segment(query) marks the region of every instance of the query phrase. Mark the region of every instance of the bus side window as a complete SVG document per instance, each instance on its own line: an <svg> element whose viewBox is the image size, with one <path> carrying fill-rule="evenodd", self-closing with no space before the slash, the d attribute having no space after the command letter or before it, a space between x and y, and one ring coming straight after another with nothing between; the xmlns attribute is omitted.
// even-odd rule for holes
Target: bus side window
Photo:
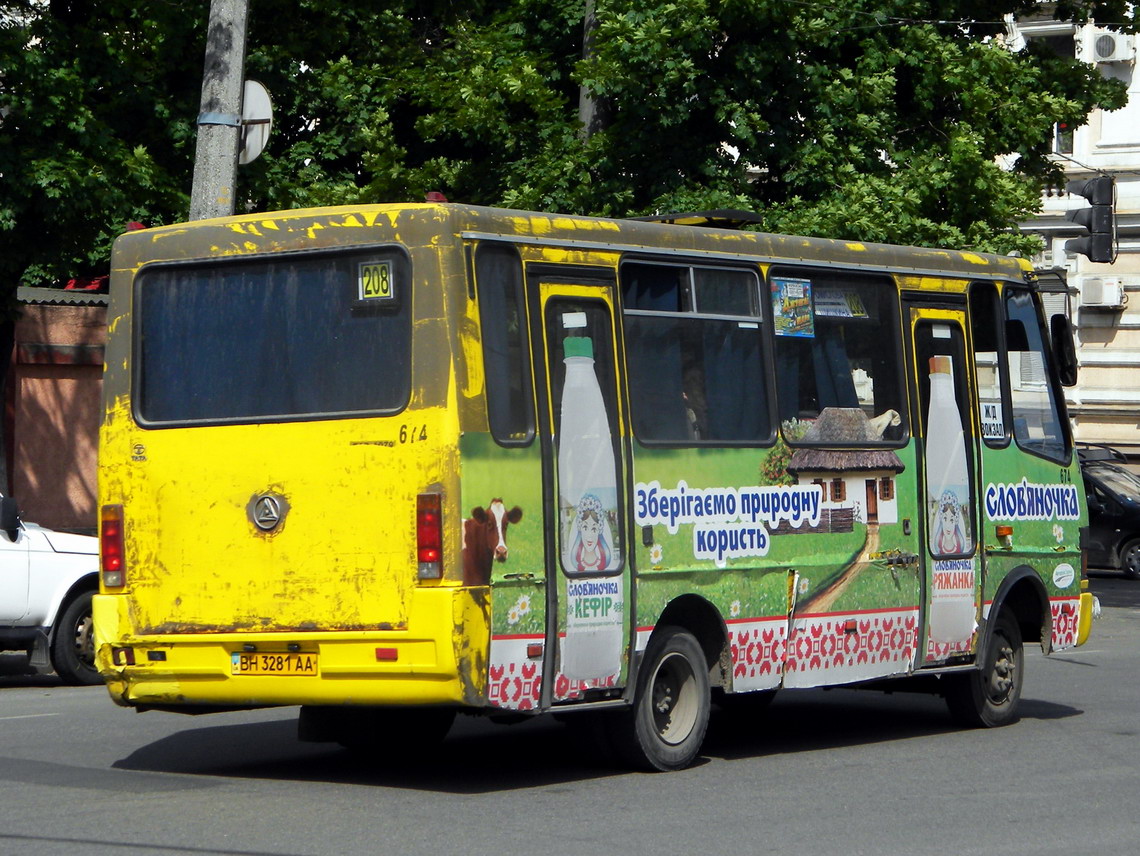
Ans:
<svg viewBox="0 0 1140 856"><path fill-rule="evenodd" d="M778 408L785 441L790 442L849 445L898 444L907 437L901 379L901 359L896 288L887 280L832 271L780 269L772 270L769 280L774 319Z"/></svg>
<svg viewBox="0 0 1140 856"><path fill-rule="evenodd" d="M1006 366L1000 350L1001 306L996 286L989 282L972 284L969 295L970 320L977 384L977 391L982 438L989 447L1003 447L1009 444L1008 411L1004 397Z"/></svg>
<svg viewBox="0 0 1140 856"><path fill-rule="evenodd" d="M1023 449L1061 463L1069 459L1069 437L1059 413L1054 385L1051 379L1050 354L1047 347L1048 341L1037 305L1029 291L1010 288L1006 293L1006 311L1005 334L1010 377L1013 430L1016 442Z"/></svg>
<svg viewBox="0 0 1140 856"><path fill-rule="evenodd" d="M758 276L749 270L629 261L621 269L625 337L633 428L639 440L647 443L700 444L767 443L771 434L763 356L762 329L757 307Z"/></svg>
<svg viewBox="0 0 1140 856"><path fill-rule="evenodd" d="M529 348L525 318L521 260L514 246L482 242L475 251L475 269L482 336L488 418L491 434L501 445L527 445L534 436L534 408L532 404Z"/></svg>

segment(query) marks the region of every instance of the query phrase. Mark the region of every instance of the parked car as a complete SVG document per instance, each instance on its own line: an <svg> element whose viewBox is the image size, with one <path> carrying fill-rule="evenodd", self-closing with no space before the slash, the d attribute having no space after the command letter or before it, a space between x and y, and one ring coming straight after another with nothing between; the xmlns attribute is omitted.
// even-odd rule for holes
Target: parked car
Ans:
<svg viewBox="0 0 1140 856"><path fill-rule="evenodd" d="M1087 553L1088 565L1092 567L1120 569L1129 579L1140 580L1140 478L1125 467L1126 459L1122 453L1109 447L1096 445L1084 445L1077 448L1088 501L1090 525Z"/></svg>
<svg viewBox="0 0 1140 856"><path fill-rule="evenodd" d="M27 652L32 668L39 672L54 670L64 682L77 685L102 683L95 665L92 620L92 596L98 588L98 541L95 537L58 532L20 520L15 499L11 497L0 497L0 650Z"/></svg>

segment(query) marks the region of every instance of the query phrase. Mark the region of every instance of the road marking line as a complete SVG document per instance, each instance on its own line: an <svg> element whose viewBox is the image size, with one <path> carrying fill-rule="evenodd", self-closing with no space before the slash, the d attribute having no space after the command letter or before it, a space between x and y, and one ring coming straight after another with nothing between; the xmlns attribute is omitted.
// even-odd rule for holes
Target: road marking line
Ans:
<svg viewBox="0 0 1140 856"><path fill-rule="evenodd" d="M0 721L34 718L58 716L60 713L42 713L38 714L19 715L11 716L0 716Z"/></svg>

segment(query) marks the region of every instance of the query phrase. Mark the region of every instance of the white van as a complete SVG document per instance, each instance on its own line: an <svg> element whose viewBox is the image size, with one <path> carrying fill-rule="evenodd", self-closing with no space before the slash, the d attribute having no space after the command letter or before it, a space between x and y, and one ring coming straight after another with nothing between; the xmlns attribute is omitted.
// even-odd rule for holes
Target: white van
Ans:
<svg viewBox="0 0 1140 856"><path fill-rule="evenodd" d="M38 672L55 671L65 683L78 685L103 683L94 663L94 643L92 629L92 596L98 589L98 541L95 537L53 531L19 519L16 499L0 496L0 650L28 652L31 666Z"/></svg>

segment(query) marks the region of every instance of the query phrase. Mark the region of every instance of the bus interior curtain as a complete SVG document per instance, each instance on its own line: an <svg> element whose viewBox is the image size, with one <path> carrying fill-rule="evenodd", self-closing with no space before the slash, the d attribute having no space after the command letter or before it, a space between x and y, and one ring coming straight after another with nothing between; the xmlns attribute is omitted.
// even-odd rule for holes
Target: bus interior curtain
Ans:
<svg viewBox="0 0 1140 856"><path fill-rule="evenodd" d="M628 357L631 383L636 385L632 398L634 424L638 434L643 438L661 441L682 441L688 438L688 424L682 387L682 366L680 336L674 319L642 318L629 318L626 325Z"/></svg>
<svg viewBox="0 0 1140 856"><path fill-rule="evenodd" d="M850 364L844 343L840 335L817 336L812 339L813 362L820 410L830 407L842 407L853 408L859 406Z"/></svg>
<svg viewBox="0 0 1140 856"><path fill-rule="evenodd" d="M759 335L748 335L752 331L732 326L727 330L720 323L707 326L704 336L705 368L705 387L708 415L708 435L710 439L731 440L747 440L762 436L763 408L765 403L759 393L762 388L759 353Z"/></svg>

